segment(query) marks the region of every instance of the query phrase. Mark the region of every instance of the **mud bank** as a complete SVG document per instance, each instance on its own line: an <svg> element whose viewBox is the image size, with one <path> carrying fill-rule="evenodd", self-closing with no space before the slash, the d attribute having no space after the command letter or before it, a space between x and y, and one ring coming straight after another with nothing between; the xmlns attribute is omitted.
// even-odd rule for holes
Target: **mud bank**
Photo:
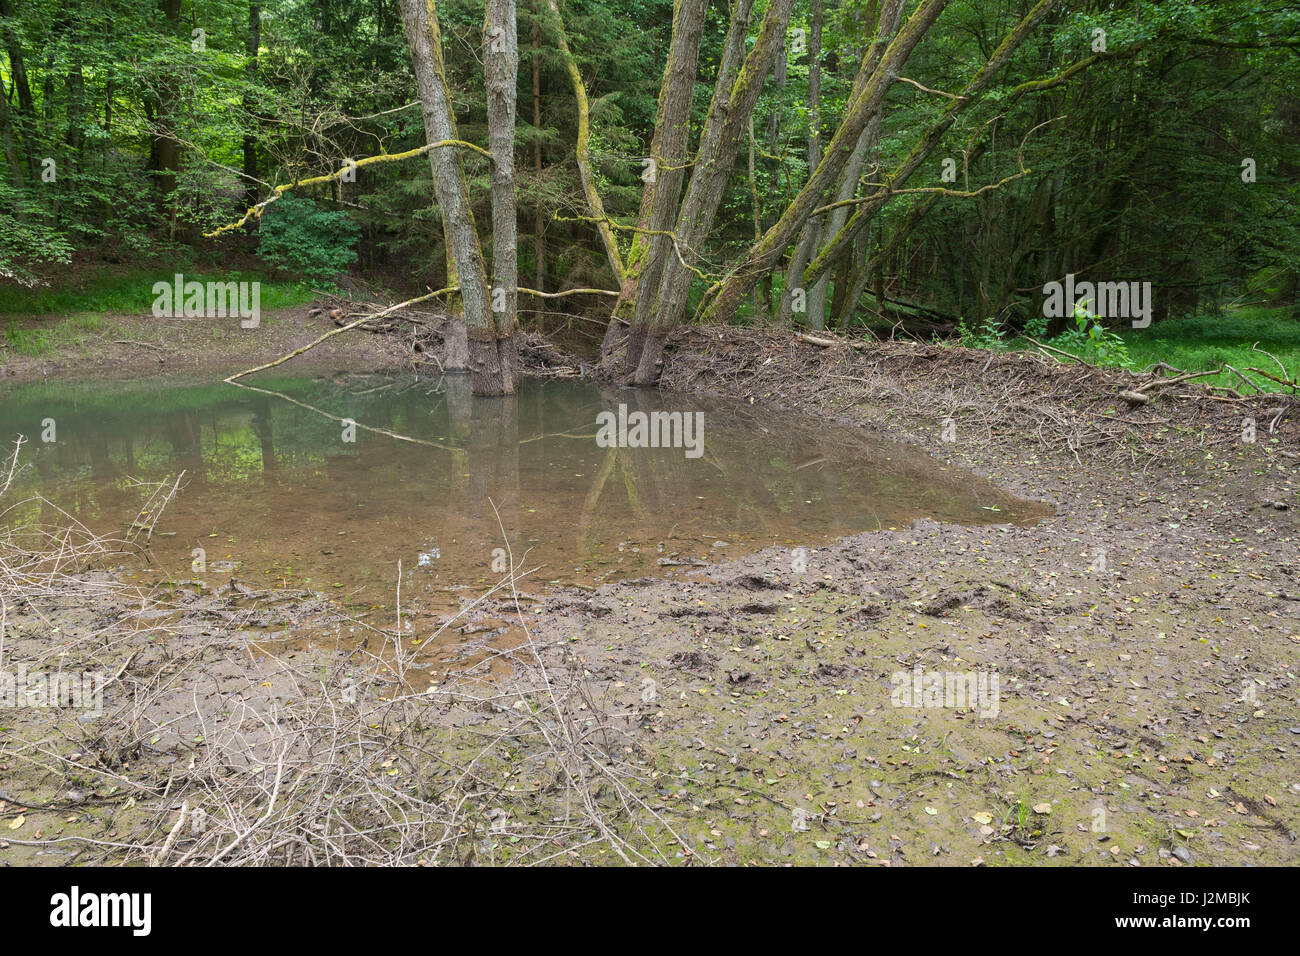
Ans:
<svg viewBox="0 0 1300 956"><path fill-rule="evenodd" d="M1300 797L1300 722L1294 673L1300 648L1300 583L1297 578L1297 406L1276 399L1221 402L1189 387L1153 388L1155 399L1135 412L1117 394L1146 379L1027 358L917 345L813 347L780 335L692 330L680 333L665 365L664 387L728 395L865 424L1055 507L1056 514L1029 528L966 529L927 522L860 535L802 554L797 543L678 579L617 585L539 615L538 636L566 637L623 704L641 714L640 745L662 777L662 793L704 850L727 860L959 864L1040 863L1135 865L1295 863ZM899 690L918 670L926 676L998 676L998 714L979 713L981 701L928 700L899 707ZM1256 419L1258 440L1243 442L1243 418ZM654 687L656 702L641 701L642 687Z"/></svg>
<svg viewBox="0 0 1300 956"><path fill-rule="evenodd" d="M0 768L13 783L3 795L1 857L28 862L129 858L161 862L630 862L915 865L1137 865L1294 864L1300 808L1300 719L1294 674L1300 639L1296 514L1300 411L1278 399L1219 401L1190 386L1150 386L1151 402L1133 409L1117 393L1144 380L1027 357L912 345L818 347L774 333L684 330L666 354L665 388L765 402L879 430L1054 509L1035 526L965 528L924 521L819 545L796 541L724 564L517 600L509 580L458 619L462 666L415 678L393 664L404 636L381 620L356 621L314 596L253 593L235 581L209 592L191 588L152 609L187 640L166 640L140 621L139 596L67 597L61 621L78 636L50 640L48 611L28 603L10 610L12 652L77 659L117 676L111 707L87 722L65 714L57 735L28 714L0 752ZM514 617L516 641L474 644L475 615ZM319 637L279 657L258 642L259 632L303 628ZM344 632L361 627L382 635L381 646L357 649ZM420 830L391 822L400 812L425 819ZM1243 418L1257 419L1257 441L1243 442Z"/></svg>

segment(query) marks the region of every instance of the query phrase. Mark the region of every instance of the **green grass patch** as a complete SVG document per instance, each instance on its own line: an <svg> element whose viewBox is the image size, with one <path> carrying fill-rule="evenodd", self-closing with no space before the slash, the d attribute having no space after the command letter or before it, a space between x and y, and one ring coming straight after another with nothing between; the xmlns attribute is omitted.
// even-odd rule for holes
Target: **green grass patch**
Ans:
<svg viewBox="0 0 1300 956"><path fill-rule="evenodd" d="M1161 362L1186 371L1210 371L1224 364L1234 367L1262 391L1288 390L1279 384L1247 369L1254 367L1274 376L1295 380L1300 373L1300 321L1290 309L1245 307L1219 314L1165 320L1146 329L1121 329L1120 333L1127 347L1133 370L1142 372ZM1208 384L1230 387L1249 394L1250 390L1235 373L1225 372L1200 380ZM1285 377L1275 361L1252 348L1254 344L1276 357L1286 369Z"/></svg>
<svg viewBox="0 0 1300 956"><path fill-rule="evenodd" d="M1121 326L1114 330L1122 347L1086 354L1078 336L1063 335L1047 340L1034 336L1053 348L1078 356L1093 364L1126 367L1140 374L1161 363L1186 372L1208 372L1226 365L1236 369L1240 375L1228 370L1196 381L1207 384L1233 388L1245 394L1291 390L1261 373L1294 381L1300 373L1300 320L1289 308L1243 307L1215 315L1204 315L1166 320L1141 330ZM989 322L960 327L958 339L944 341L987 350L1032 350L1036 347L1024 337Z"/></svg>
<svg viewBox="0 0 1300 956"><path fill-rule="evenodd" d="M27 315L89 313L114 313L143 314L151 311L155 298L153 287L157 281L173 282L174 271L157 269L126 274L93 276L75 287L55 287L33 290L10 286L0 287L0 314ZM309 284L297 281L272 281L257 273L218 271L186 271L185 281L260 282L260 308L265 312L310 302L315 297Z"/></svg>
<svg viewBox="0 0 1300 956"><path fill-rule="evenodd" d="M61 349L80 346L91 338L112 330L114 326L100 315L91 313L74 315L44 325L23 327L10 320L4 329L3 336L8 346L18 353L31 357L39 358Z"/></svg>

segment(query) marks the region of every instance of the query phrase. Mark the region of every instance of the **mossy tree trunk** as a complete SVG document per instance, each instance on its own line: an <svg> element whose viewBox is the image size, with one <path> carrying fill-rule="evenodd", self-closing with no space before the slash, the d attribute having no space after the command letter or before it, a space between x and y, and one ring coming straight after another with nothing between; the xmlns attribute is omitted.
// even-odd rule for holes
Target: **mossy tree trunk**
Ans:
<svg viewBox="0 0 1300 956"><path fill-rule="evenodd" d="M774 267L816 209L822 205L822 198L837 182L870 118L881 106L886 94L913 50L933 25L949 0L924 0L885 50L878 64L857 90L819 165L779 219L731 271L702 311L703 318L729 323L743 299L764 274ZM862 71L870 66L864 61Z"/></svg>
<svg viewBox="0 0 1300 956"><path fill-rule="evenodd" d="M506 393L496 324L492 311L484 259L469 199L467 184L456 146L449 145L429 150L434 183L463 304L468 346L468 363L474 395L498 395ZM458 139L442 54L436 0L398 0L411 55L428 142L435 143Z"/></svg>
<svg viewBox="0 0 1300 956"><path fill-rule="evenodd" d="M501 374L502 391L508 394L516 391L518 374L517 348L514 337L517 320L517 216L516 187L514 175L514 143L517 103L518 64L519 59L515 0L486 0L484 63L487 99L489 148L493 161L491 177L493 274L492 307Z"/></svg>
<svg viewBox="0 0 1300 956"><path fill-rule="evenodd" d="M710 232L764 82L781 50L794 0L771 0L754 45L746 54L746 41L754 0L736 0L710 107L691 169L690 181L674 222L675 245L670 238L653 245L645 276L658 275L654 286L643 285L638 294L636 318L629 338L641 332L640 352L634 357L629 348L627 369L636 384L649 385L658 382L665 336L685 318L690 288L698 267L698 250Z"/></svg>
<svg viewBox="0 0 1300 956"><path fill-rule="evenodd" d="M644 247L634 257L638 271L636 289L619 298L632 300L632 325L628 335L625 363L629 369L635 369L639 363L654 307L654 290L659 281L665 256L671 249L671 241L666 234L672 227L685 176L688 153L692 101L708 0L676 0L669 58L661 85L656 124L657 151L650 158L645 188L652 193L648 200L643 194L642 209L649 208Z"/></svg>

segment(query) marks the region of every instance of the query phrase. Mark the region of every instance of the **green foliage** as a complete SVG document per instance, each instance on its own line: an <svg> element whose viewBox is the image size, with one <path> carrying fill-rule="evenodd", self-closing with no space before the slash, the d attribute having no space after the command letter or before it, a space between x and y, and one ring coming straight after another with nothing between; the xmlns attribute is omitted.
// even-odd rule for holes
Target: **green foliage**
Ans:
<svg viewBox="0 0 1300 956"><path fill-rule="evenodd" d="M1006 348L1009 325L1045 341L1031 291L1069 270L1090 281L1152 281L1161 318L1217 312L1233 301L1300 303L1300 63L1293 44L1300 17L1290 6L1241 0L1090 3L1064 0L1016 52L859 236L861 245L837 263L831 285L841 294L849 269L898 238L881 267L893 297L947 315L1000 316L963 325L962 340L983 347ZM393 0L263 0L255 64L250 55L249 5L228 0L185 0L175 21L156 0L71 4L55 0L8 3L0 70L8 108L0 157L0 283L30 285L57 276L73 252L139 265L240 250L244 233L212 243L201 235L241 213L250 183L259 191L337 168L343 159L412 149L425 141L402 23ZM270 207L262 226L262 257L310 282L327 282L353 264L398 286L435 282L446 253L427 158L366 166L332 193L343 202L326 213L297 194ZM569 78L540 6L521 2L516 175L520 207L520 258L533 285L534 231L543 235L544 286L613 284L580 194L573 155L577 121ZM637 212L671 32L673 0L559 0L567 31L591 104L593 169L609 215L626 225ZM810 54L787 43L781 83L769 77L754 114L755 186L761 230L775 223L809 176L808 139L816 116L824 149L844 114L879 5L850 0L825 4L818 111L809 106ZM953 0L906 65L907 83L892 84L859 197L893 175L953 100L927 90L961 90L1028 7L981 0ZM439 2L446 62L461 136L480 145L486 141L481 1ZM707 273L723 274L755 237L745 138L717 220L696 253ZM709 5L689 117L677 117L698 141L734 4ZM462 150L476 220L489 256L489 164L481 155ZM1074 327L1066 344L1123 359L1114 342ZM1062 74L1091 57L1103 29L1107 54L1052 87L1021 95L1026 85ZM173 176L151 153L168 140L181 143ZM790 32L813 25L810 0L795 0ZM908 192L941 184L966 191L999 184L972 197ZM38 168L46 157L58 162L58 182L42 183ZM875 303L882 329L908 311ZM15 50L26 63L25 91L12 70ZM940 179L947 158L957 163L957 180ZM531 97L535 63L540 93L536 118ZM758 4L750 26L751 43L766 6ZM1124 335L1133 350L1158 341ZM255 180L241 175L249 149ZM1242 179L1249 158L1255 181Z"/></svg>
<svg viewBox="0 0 1300 956"><path fill-rule="evenodd" d="M1068 329L1052 341L1053 346L1072 353L1093 364L1130 367L1131 361L1124 339L1117 333L1106 328L1097 317L1080 304L1076 306L1073 314L1074 328Z"/></svg>
<svg viewBox="0 0 1300 956"><path fill-rule="evenodd" d="M357 261L356 245L361 231L346 213L321 209L313 201L286 194L269 208L263 216L259 236L258 255L275 268L291 272L313 282L332 285L339 273L344 272Z"/></svg>
<svg viewBox="0 0 1300 956"><path fill-rule="evenodd" d="M1040 314L1031 317L1025 324L1023 332L1025 336L1041 341L1046 337L1048 328L1048 321L1045 316Z"/></svg>
<svg viewBox="0 0 1300 956"><path fill-rule="evenodd" d="M1006 337L1008 333L1004 321L988 316L975 325L969 325L964 318L958 320L956 332L961 344L969 348L999 351L1007 348Z"/></svg>
<svg viewBox="0 0 1300 956"><path fill-rule="evenodd" d="M76 315L84 313L110 313L141 314L149 312L155 299L152 286L159 281L172 282L175 269L132 270L123 273L99 274L80 279L75 286L49 287L31 290L13 286L0 286L0 315ZM202 282L257 281L261 283L260 306L265 312L290 307L312 300L313 293L306 283L269 281L262 274L228 271L218 272L186 269L185 278Z"/></svg>
<svg viewBox="0 0 1300 956"><path fill-rule="evenodd" d="M5 179L0 179L0 280L10 280L25 288L41 283L42 277L58 265L70 261L73 246L67 234L48 221L41 203L28 189L14 189Z"/></svg>

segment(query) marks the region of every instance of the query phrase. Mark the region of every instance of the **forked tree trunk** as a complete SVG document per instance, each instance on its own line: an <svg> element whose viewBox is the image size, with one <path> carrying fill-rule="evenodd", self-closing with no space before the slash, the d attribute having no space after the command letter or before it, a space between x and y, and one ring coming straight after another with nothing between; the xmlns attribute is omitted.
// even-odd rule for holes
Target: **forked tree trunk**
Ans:
<svg viewBox="0 0 1300 956"><path fill-rule="evenodd" d="M429 150L435 187L461 293L467 333L472 392L476 395L499 395L505 392L496 326L492 312L484 260L469 200L468 189L456 146L445 146ZM458 139L442 55L440 31L435 0L399 0L421 104L427 139L431 144Z"/></svg>
<svg viewBox="0 0 1300 956"><path fill-rule="evenodd" d="M856 143L840 179L834 198L835 202L844 202L854 198L867 156L872 153L878 140L882 124L882 111L878 110L871 118ZM887 0L880 6L874 41L865 56L869 72L873 72L889 42L897 31L901 22L904 5L903 0ZM830 241L845 223L849 214L849 207L843 206L832 210L820 225L820 235L810 251L810 255ZM830 273L821 276L816 282L810 295L809 314L810 324L824 313ZM847 290L843 288L848 278L848 266L853 257L845 255L841 260L846 267L845 274L836 279L836 303L843 304ZM844 327L843 315L837 310L832 310L839 319L838 326Z"/></svg>
<svg viewBox="0 0 1300 956"><path fill-rule="evenodd" d="M729 322L740 303L762 276L778 262L784 251L801 230L814 210L820 207L822 196L837 183L857 141L870 118L881 106L887 92L915 47L930 29L949 0L924 0L882 55L880 62L854 95L839 127L829 143L823 160L777 222L749 251L732 271L702 312L705 320Z"/></svg>
<svg viewBox="0 0 1300 956"><path fill-rule="evenodd" d="M642 178L644 183L636 221L636 230L630 243L619 294L612 311L601 349L602 361L610 356L622 336L624 326L630 327L635 316L641 281L652 243L651 230L659 179L658 159L665 154L664 141L668 101L677 95L678 83L682 82L681 71L673 71L673 64L689 55L691 38L687 31L677 29L687 23L682 17L681 4L679 0L674 6L674 26L668 61L661 81L655 125L650 146L650 166L643 166ZM693 63L698 60L698 38L694 55ZM647 170L654 170L654 176L647 176Z"/></svg>
<svg viewBox="0 0 1300 956"><path fill-rule="evenodd" d="M731 24L715 84L714 94L692 167L690 181L674 226L678 247L662 243L653 249L645 274L662 273L652 312L643 316L642 304L647 303L652 288L643 286L638 298L637 319L630 335L645 330L636 363L633 367L630 347L627 367L637 385L654 385L659 379L665 337L684 318L699 248L709 234L766 76L771 71L790 17L794 0L772 0L751 51L744 53L753 0L738 0L733 10Z"/></svg>
<svg viewBox="0 0 1300 956"><path fill-rule="evenodd" d="M652 176L653 197L650 202L648 249L636 258L640 266L632 326L628 334L625 364L629 371L638 366L657 300L657 291L665 255L671 252L671 241L665 234L672 228L685 175L692 102L707 0L676 0L671 44L658 104L658 153L650 157Z"/></svg>
<svg viewBox="0 0 1300 956"><path fill-rule="evenodd" d="M981 95L1020 45L1051 12L1058 0L1040 0L1026 16L1010 31L974 78L960 91L960 95L923 134L903 163L890 174L889 181L893 189L901 188L937 147L962 113L981 100ZM857 234L866 227L891 196L891 190L883 189L875 192L857 207L846 223L809 264L804 275L805 282L812 282L825 273ZM724 290L709 311L711 316L719 318L726 314L735 290ZM1005 110L1023 95L1026 87L1021 87L1007 100L999 105ZM899 35L903 39L909 32L914 15Z"/></svg>

